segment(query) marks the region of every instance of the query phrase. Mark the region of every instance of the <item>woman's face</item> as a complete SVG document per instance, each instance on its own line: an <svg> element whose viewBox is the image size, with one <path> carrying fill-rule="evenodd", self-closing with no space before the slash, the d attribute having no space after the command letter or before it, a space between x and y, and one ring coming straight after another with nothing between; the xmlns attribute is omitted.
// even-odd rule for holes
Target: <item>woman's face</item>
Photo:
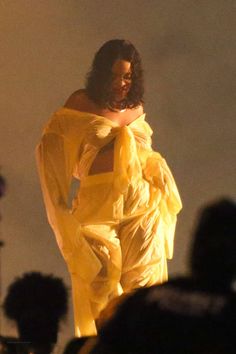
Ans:
<svg viewBox="0 0 236 354"><path fill-rule="evenodd" d="M121 101L125 99L131 87L132 81L131 63L129 61L121 60L120 59L115 61L112 67L112 75L111 92L112 100L116 101L117 102Z"/></svg>

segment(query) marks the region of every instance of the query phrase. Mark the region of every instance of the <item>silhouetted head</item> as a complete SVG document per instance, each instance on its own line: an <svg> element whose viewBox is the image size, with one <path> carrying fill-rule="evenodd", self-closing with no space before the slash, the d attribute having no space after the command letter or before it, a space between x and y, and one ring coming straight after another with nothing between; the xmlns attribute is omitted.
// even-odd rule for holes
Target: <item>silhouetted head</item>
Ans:
<svg viewBox="0 0 236 354"><path fill-rule="evenodd" d="M49 350L57 341L57 337L59 322L66 314L68 305L68 296L66 287L61 279L50 275L44 275L38 272L32 272L30 273L25 273L22 277L18 278L10 285L3 305L5 313L7 317L16 321L20 338L23 341L31 343L34 345L41 347L42 345Z"/></svg>
<svg viewBox="0 0 236 354"><path fill-rule="evenodd" d="M89 97L100 106L105 108L114 101L118 102L125 101L125 106L128 108L138 107L143 101L143 95L144 91L143 84L143 73L140 55L132 43L126 40L119 39L115 39L107 42L99 49L94 58L91 70L87 77L86 90Z"/></svg>
<svg viewBox="0 0 236 354"><path fill-rule="evenodd" d="M126 353L131 354L200 354L234 354L236 349L235 334L236 299L234 294L230 292L222 294L211 292L198 286L197 282L190 278L178 278L164 284L140 289L139 289L118 306L116 314L105 325L99 332L97 343L90 354L122 354Z"/></svg>
<svg viewBox="0 0 236 354"><path fill-rule="evenodd" d="M198 221L193 236L193 241L190 256L190 265L193 275L208 282L220 287L229 286L236 277L236 203L232 200L225 198L210 204L201 209Z"/></svg>

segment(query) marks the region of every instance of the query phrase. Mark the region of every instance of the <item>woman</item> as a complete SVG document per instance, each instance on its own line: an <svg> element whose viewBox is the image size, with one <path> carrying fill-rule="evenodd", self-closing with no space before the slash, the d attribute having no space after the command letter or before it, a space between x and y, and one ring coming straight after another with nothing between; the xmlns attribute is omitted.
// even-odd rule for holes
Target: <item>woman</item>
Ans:
<svg viewBox="0 0 236 354"><path fill-rule="evenodd" d="M151 140L152 130L146 121L143 111L143 86L141 62L138 52L130 42L123 40L111 40L104 44L96 54L85 88L72 94L67 101L64 107L55 112L46 127L37 150L38 166L48 218L56 236L58 244L68 266L72 282L76 336L83 336L96 334L95 320L110 299L132 289L163 282L167 279L166 259L172 257L174 232L177 214L181 208L181 201L173 178L163 158L151 149ZM67 205L72 176L80 180L80 186L71 207Z"/></svg>

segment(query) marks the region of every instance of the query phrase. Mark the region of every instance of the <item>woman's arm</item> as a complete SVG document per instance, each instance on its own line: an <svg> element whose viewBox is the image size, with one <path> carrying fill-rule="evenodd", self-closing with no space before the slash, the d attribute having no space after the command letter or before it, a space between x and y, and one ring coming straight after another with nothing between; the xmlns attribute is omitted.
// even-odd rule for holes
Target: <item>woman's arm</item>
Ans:
<svg viewBox="0 0 236 354"><path fill-rule="evenodd" d="M76 240L75 234L78 226L78 222L71 213L68 204L68 199L74 166L77 158L77 147L74 142L69 140L64 136L55 130L49 128L43 135L41 140L36 149L36 154L38 170L43 194L44 201L47 213L48 220L56 236L58 246L67 262L73 251Z"/></svg>

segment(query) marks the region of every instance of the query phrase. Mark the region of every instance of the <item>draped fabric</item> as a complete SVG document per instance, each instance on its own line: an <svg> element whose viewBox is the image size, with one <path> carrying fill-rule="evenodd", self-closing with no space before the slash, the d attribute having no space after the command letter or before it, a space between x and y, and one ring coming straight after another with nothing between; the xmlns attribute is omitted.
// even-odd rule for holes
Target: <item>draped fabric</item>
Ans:
<svg viewBox="0 0 236 354"><path fill-rule="evenodd" d="M178 191L172 175L165 161L160 154L152 150L151 143L152 130L145 120L145 113L128 125L121 126L107 118L94 114L66 108L62 108L55 112L45 127L41 141L36 149L37 163L48 219L55 234L58 245L66 262L71 276L74 307L75 331L77 337L96 334L95 320L110 299L134 288L160 283L167 279L166 259L172 257L176 217L182 206ZM89 170L98 152L114 140L114 171L90 176ZM68 203L71 183L73 176L80 180L80 186L75 196L72 207Z"/></svg>

